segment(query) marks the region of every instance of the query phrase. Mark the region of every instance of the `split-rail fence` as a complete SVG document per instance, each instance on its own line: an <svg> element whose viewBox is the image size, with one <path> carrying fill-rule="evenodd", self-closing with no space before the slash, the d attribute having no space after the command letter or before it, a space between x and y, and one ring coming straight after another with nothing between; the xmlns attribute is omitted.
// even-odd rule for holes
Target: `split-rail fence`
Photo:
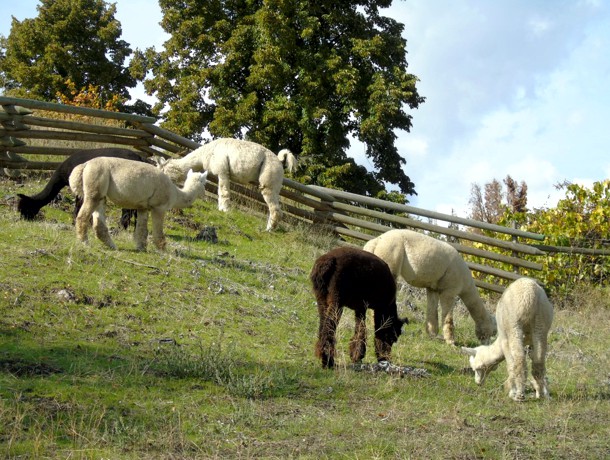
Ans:
<svg viewBox="0 0 610 460"><path fill-rule="evenodd" d="M544 235L440 213L337 190L303 184L285 177L281 194L284 217L293 222L317 226L333 232L347 244L361 244L392 228L408 228L440 236L464 255L470 269L496 282L475 279L480 288L495 292L502 292L507 282L521 277L520 270L541 270L543 261L526 260L523 255L544 257L549 252L565 251L610 256L610 251L591 250L543 246ZM198 143L159 127L154 117L65 105L20 98L0 97L0 168L7 170L54 170L66 157L77 150L106 144L138 150L144 157L161 156L166 158L182 156L199 147ZM231 190L237 201L266 213L264 202L256 187L232 183ZM209 176L207 191L214 196L217 192L216 177ZM44 156L45 161L31 161L22 155ZM42 145L28 145L28 141L34 142ZM62 143L72 145L63 148Z"/></svg>

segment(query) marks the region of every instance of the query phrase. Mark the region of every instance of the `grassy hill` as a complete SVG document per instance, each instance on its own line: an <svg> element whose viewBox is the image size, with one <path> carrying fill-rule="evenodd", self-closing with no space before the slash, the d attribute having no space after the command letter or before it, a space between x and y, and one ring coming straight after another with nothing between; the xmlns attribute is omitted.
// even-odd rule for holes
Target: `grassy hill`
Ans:
<svg viewBox="0 0 610 460"><path fill-rule="evenodd" d="M179 459L206 458L358 458L549 459L602 458L610 456L610 320L609 291L584 292L569 301L557 301L556 317L550 337L548 368L552 400L513 403L502 386L507 373L504 363L480 389L467 369L467 358L440 340L429 340L422 331L424 300L419 292L401 288L399 296L400 315L412 319L393 351L395 364L427 369L429 378L402 377L353 371L346 353L354 316L346 310L339 331L339 369L325 372L312 354L319 320L307 276L316 257L334 246L332 238L306 228L283 227L275 233L264 232L266 216L235 210L227 214L218 212L213 201L197 202L194 208L170 213L167 218L168 250L160 253L151 244L147 253L135 252L130 232L119 232L114 237L120 250L108 252L92 234L89 247L77 242L71 222L71 200L67 190L60 201L43 209L43 219L24 223L15 210L17 192L30 193L41 189L45 180L17 184L0 178L0 456L4 458ZM472 320L458 307L456 317L458 342L476 346ZM194 239L205 226L216 227L218 243ZM374 362L371 339L366 362ZM108 216L116 228L118 209Z"/></svg>

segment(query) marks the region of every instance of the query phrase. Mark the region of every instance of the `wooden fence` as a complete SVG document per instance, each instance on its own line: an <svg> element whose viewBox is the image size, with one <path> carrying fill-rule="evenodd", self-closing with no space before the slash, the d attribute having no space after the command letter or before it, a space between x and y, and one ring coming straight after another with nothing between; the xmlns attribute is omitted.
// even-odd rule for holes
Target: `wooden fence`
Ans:
<svg viewBox="0 0 610 460"><path fill-rule="evenodd" d="M284 215L289 220L330 230L347 243L359 245L392 228L409 228L428 233L440 235L464 255L471 270L490 276L499 282L475 281L480 288L501 293L507 281L519 278L521 269L542 270L543 264L524 259L523 255L544 257L549 252L563 251L578 252L571 248L559 248L540 245L545 236L538 234L472 220L322 187L305 185L285 177L281 193ZM17 98L0 97L0 167L11 169L53 170L63 161L29 161L21 155L67 156L77 149L56 147L59 142L108 144L122 146L138 150L145 157L154 156L173 157L183 155L201 145L155 125L155 118L123 113L92 109ZM248 186L232 183L232 194L236 200L263 212L267 211L261 194L254 185ZM35 111L71 114L70 120L61 120L51 117L34 116ZM27 139L54 141L54 146L28 146ZM493 238L478 232L460 230L460 226L492 232L499 237ZM216 178L209 175L210 181L207 190L213 195L217 194ZM594 255L610 255L610 251L583 250ZM475 247L476 243L497 249L493 251ZM99 119L112 121L112 126L96 123ZM486 263L472 263L470 255Z"/></svg>

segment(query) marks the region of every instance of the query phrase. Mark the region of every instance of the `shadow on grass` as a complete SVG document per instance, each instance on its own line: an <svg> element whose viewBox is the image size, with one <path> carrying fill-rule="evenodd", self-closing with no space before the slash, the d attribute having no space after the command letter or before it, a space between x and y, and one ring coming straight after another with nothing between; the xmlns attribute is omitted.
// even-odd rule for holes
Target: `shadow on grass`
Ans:
<svg viewBox="0 0 610 460"><path fill-rule="evenodd" d="M431 361L425 360L420 362L433 374L438 375L447 375L452 374L456 372L456 368L445 363L437 361Z"/></svg>
<svg viewBox="0 0 610 460"><path fill-rule="evenodd" d="M164 386L165 380L195 380L199 383L208 382L223 388L228 394L249 399L264 399L294 394L300 391L300 381L304 378L315 378L315 371L311 368L288 364L259 363L230 347L224 349L217 345L193 347L181 346L173 342L155 342L130 350L118 349L111 345L106 346L83 343L75 344L43 345L9 336L1 329L0 332L0 381L9 379L14 387L28 387L32 379L47 378L59 374L63 380L74 381L81 377L96 380L112 380L113 384L123 387L141 387L143 380L147 386Z"/></svg>
<svg viewBox="0 0 610 460"><path fill-rule="evenodd" d="M362 372L323 370L314 363L304 365L297 363L260 363L229 345L224 348L217 344L205 346L180 346L174 342L156 343L127 352L113 347L88 344L42 346L17 339L18 331L2 328L0 332L0 380L10 379L12 388L27 388L35 379L58 378L64 381L76 382L80 378L105 380L111 379L114 385L119 385L123 388L140 388L144 382L146 386L165 386L168 381L191 381L196 389L204 383L213 384L232 396L255 400L295 396L311 391L318 384L325 385L329 379L336 379L337 372L347 372L355 376L362 375L365 380L385 377L384 372L365 376ZM577 388L552 395L554 400L561 401L589 401L610 399L610 392L605 385L592 385L586 388ZM425 360L418 363L431 374L428 378L446 376L463 371L442 362Z"/></svg>

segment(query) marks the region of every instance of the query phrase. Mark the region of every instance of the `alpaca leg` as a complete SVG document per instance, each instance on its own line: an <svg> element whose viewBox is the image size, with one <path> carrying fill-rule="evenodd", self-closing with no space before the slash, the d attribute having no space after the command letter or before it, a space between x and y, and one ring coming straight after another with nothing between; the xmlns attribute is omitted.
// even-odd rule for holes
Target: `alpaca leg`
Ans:
<svg viewBox="0 0 610 460"><path fill-rule="evenodd" d="M519 333L509 341L508 347L509 351L506 355L509 379L511 386L509 396L516 401L521 401L525 400L525 388L527 376L527 370L526 355L524 346L522 333Z"/></svg>
<svg viewBox="0 0 610 460"><path fill-rule="evenodd" d="M90 226L91 220L92 215L100 204L101 200L90 199L85 201L84 201L78 213L75 224L76 230L77 238L84 243L86 243L88 239L87 234Z"/></svg>
<svg viewBox="0 0 610 460"><path fill-rule="evenodd" d="M349 345L351 361L355 363L362 361L366 353L366 311L362 312L360 311L355 313L355 331Z"/></svg>
<svg viewBox="0 0 610 460"><path fill-rule="evenodd" d="M546 370L545 363L547 344L547 338L545 333L541 338L534 338L533 344L531 352L532 368L533 385L536 392L536 398L549 398L548 383L546 377Z"/></svg>
<svg viewBox="0 0 610 460"><path fill-rule="evenodd" d="M516 390L516 386L514 368L514 361L511 349L508 345L508 341L504 340L502 344L502 348L504 357L506 362L508 375L507 379L505 383L505 387L509 392L509 397L513 399L515 398Z"/></svg>
<svg viewBox="0 0 610 460"><path fill-rule="evenodd" d="M151 211L152 217L152 235L154 243L158 249L163 250L166 248L166 241L163 229L165 210L160 210L154 209Z"/></svg>
<svg viewBox="0 0 610 460"><path fill-rule="evenodd" d="M271 188L267 187L262 187L261 190L262 195L267 205L269 210L269 215L266 230L270 231L276 227L280 220L282 214L279 201L279 189L281 189L281 182L280 186Z"/></svg>
<svg viewBox="0 0 610 460"><path fill-rule="evenodd" d="M126 209L122 209L122 212L121 217L119 222L121 227L126 230L128 230L132 219L133 218L135 222L135 220L137 217L137 211L135 210Z"/></svg>
<svg viewBox="0 0 610 460"><path fill-rule="evenodd" d="M224 174L222 175L218 174L218 210L225 212L229 211L230 201L230 180L229 176Z"/></svg>
<svg viewBox="0 0 610 460"><path fill-rule="evenodd" d="M77 196L76 195L74 203L73 220L73 225L76 221L76 219L78 215L83 204L83 200L81 197Z"/></svg>
<svg viewBox="0 0 610 460"><path fill-rule="evenodd" d="M112 240L111 236L110 236L106 222L105 209L105 203L101 202L96 211L92 214L93 225L97 238L101 241L108 247L111 249L116 249L116 246Z"/></svg>
<svg viewBox="0 0 610 460"><path fill-rule="evenodd" d="M453 314L453 310L455 299L454 295L446 295L440 294L441 313L443 322L443 335L446 343L450 345L455 345L454 329Z"/></svg>
<svg viewBox="0 0 610 460"><path fill-rule="evenodd" d="M336 338L335 336L337 327L342 314L342 307L337 307L334 305L329 305L323 300L318 300L319 324L318 341L316 345L316 355L321 359L323 368L334 368L334 362Z"/></svg>
<svg viewBox="0 0 610 460"><path fill-rule="evenodd" d="M437 336L438 332L438 313L439 293L430 289L427 289L427 312L426 329L429 335L433 338Z"/></svg>
<svg viewBox="0 0 610 460"><path fill-rule="evenodd" d="M136 222L136 225L133 238L136 246L136 251L144 251L146 250L148 234L148 217L149 213L145 210L141 210L138 214L138 218Z"/></svg>

